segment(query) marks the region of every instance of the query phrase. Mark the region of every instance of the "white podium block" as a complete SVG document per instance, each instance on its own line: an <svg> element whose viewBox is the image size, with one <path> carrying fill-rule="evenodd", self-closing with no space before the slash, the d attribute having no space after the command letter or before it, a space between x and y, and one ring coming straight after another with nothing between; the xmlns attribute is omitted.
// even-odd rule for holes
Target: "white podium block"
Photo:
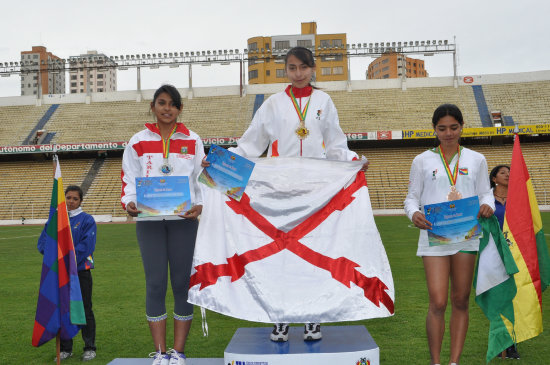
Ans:
<svg viewBox="0 0 550 365"><path fill-rule="evenodd" d="M152 359L150 358L116 358L106 365L152 365ZM223 365L223 358L195 358L191 359L189 357L186 361L187 365Z"/></svg>
<svg viewBox="0 0 550 365"><path fill-rule="evenodd" d="M379 349L367 330L364 326L332 326L324 325L322 329L322 339L315 341L303 341L303 326L289 328L289 342L274 342L270 340L269 335L272 329L263 327L253 328L238 328L224 352L224 364L239 365L327 365L342 364L379 365L380 358Z"/></svg>

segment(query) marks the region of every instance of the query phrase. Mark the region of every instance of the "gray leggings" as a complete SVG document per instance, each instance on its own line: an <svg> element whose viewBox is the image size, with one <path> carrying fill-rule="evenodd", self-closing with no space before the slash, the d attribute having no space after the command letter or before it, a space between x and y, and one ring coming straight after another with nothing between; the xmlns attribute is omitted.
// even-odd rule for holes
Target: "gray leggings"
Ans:
<svg viewBox="0 0 550 365"><path fill-rule="evenodd" d="M191 319L193 312L193 305L187 302L191 268L198 225L198 220L182 219L178 220L146 221L138 221L136 225L136 234L141 253L145 273L146 285L146 314L149 321L165 320L167 316L165 301L167 287L168 265L170 269L171 286L174 298L174 318L182 320Z"/></svg>

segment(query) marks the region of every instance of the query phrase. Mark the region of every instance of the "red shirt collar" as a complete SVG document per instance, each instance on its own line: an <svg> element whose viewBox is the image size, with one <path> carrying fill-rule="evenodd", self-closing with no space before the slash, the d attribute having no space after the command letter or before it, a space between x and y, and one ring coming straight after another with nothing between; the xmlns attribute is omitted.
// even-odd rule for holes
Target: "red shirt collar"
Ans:
<svg viewBox="0 0 550 365"><path fill-rule="evenodd" d="M188 136L190 136L190 132L186 126L182 123L176 123L176 133L182 133ZM160 131L157 125L157 123L146 123L145 126L146 128L155 133L160 135Z"/></svg>
<svg viewBox="0 0 550 365"><path fill-rule="evenodd" d="M285 92L290 98L290 91L291 87L292 87L292 91L295 97L298 98L310 96L312 94L313 88L309 85L303 88L299 88L293 87L291 86L293 85L288 85L286 89L285 88Z"/></svg>

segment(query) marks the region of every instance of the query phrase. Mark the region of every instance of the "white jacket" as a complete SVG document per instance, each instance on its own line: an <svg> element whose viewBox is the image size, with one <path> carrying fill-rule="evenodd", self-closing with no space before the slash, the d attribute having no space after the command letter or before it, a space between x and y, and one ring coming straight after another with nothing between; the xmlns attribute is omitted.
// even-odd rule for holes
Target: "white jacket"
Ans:
<svg viewBox="0 0 550 365"><path fill-rule="evenodd" d="M414 213L418 211L424 213L423 209L424 205L439 203L447 201L447 195L450 190L450 183L442 161L437 151L433 149L424 152L413 159L410 173L408 193L404 202L405 213L411 220ZM483 155L462 146L459 163L459 173L456 183L457 190L461 193L463 198L478 196L480 206L486 204L495 210L494 199L490 186L486 159ZM461 250L472 251L477 251L479 246L479 238L455 244L429 247L427 230L420 230L417 254L419 256L441 256L454 254ZM453 172L459 154L455 154L449 165Z"/></svg>
<svg viewBox="0 0 550 365"><path fill-rule="evenodd" d="M357 154L349 149L347 145L347 139L340 126L337 111L329 95L320 90L314 89L312 94L304 126L309 130L309 135L304 140L300 140L294 131L300 126L300 120L290 97L283 91L269 97L256 112L250 126L238 141L238 146L228 150L245 157L259 157L268 148L267 157L297 157L297 156L347 161L357 159ZM303 111L308 97L298 98Z"/></svg>
<svg viewBox="0 0 550 365"><path fill-rule="evenodd" d="M130 140L126 147L123 155L121 179L122 183L121 203L124 209L131 202L136 203L136 196L135 177L153 177L164 176L160 170L164 162L163 157L162 137L156 124L148 123L145 129L135 134ZM201 161L205 155L202 141L197 134L187 129L184 124L178 123L175 133L171 136L170 145L169 163L173 169L172 176L189 176L191 200L193 205L202 205L202 195L197 178L201 171ZM165 219L168 217L160 217L156 219Z"/></svg>

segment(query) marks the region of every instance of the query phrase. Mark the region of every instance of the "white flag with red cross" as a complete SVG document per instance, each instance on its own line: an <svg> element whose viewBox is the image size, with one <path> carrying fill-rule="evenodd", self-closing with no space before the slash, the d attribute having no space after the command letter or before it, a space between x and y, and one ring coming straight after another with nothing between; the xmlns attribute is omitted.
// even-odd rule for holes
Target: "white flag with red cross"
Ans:
<svg viewBox="0 0 550 365"><path fill-rule="evenodd" d="M188 302L222 314L246 320L269 323L340 322L390 316L394 313L394 286L390 266L378 231L374 221L367 184L363 172L359 171L363 162L357 161L346 162L304 158L254 158L256 164L242 199L238 202L213 189L204 188L204 205L196 242Z"/></svg>

